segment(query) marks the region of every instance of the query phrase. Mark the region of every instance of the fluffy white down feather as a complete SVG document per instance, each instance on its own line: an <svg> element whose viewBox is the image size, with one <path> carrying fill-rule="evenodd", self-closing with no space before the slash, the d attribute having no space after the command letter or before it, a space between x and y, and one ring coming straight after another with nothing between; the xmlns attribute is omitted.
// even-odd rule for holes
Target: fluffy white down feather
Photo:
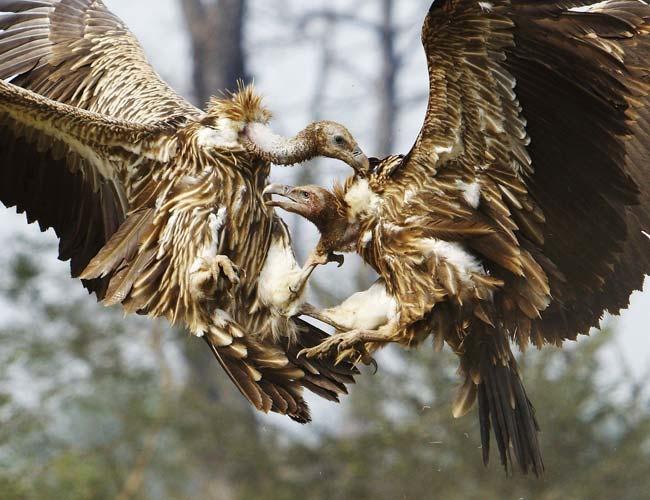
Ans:
<svg viewBox="0 0 650 500"><path fill-rule="evenodd" d="M461 180L456 181L456 185L462 192L464 198L471 207L475 209L479 208L481 197L481 186L478 182L466 183Z"/></svg>
<svg viewBox="0 0 650 500"><path fill-rule="evenodd" d="M356 218L359 214L368 213L377 213L381 203L381 199L371 189L367 180L365 179L359 179L349 188L345 196L345 200L350 208L350 216L352 219Z"/></svg>
<svg viewBox="0 0 650 500"><path fill-rule="evenodd" d="M260 274L258 284L258 296L260 301L279 315L286 316L296 315L304 302L307 286L299 297L293 298L291 290L297 283L301 276L301 269L296 260L293 251L290 246L285 244L282 239L275 239L270 246L265 263Z"/></svg>
<svg viewBox="0 0 650 500"><path fill-rule="evenodd" d="M210 148L218 148L229 149L239 147L239 133L243 125L228 119L223 118L218 120L216 128L208 127L202 127L199 131L197 137L197 142L201 147Z"/></svg>
<svg viewBox="0 0 650 500"><path fill-rule="evenodd" d="M439 259L443 259L456 268L460 277L466 284L471 285L472 283L471 274L485 274L485 270L483 266L477 258L465 249L463 245L457 242L447 242L447 241L430 238L421 240L421 247L425 257L429 258L433 256Z"/></svg>

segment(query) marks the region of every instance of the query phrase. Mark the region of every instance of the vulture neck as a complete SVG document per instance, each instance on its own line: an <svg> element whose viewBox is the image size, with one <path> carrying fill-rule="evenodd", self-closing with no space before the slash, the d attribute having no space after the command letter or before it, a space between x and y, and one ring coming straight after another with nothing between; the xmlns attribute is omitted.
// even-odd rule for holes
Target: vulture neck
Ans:
<svg viewBox="0 0 650 500"><path fill-rule="evenodd" d="M348 207L343 200L338 197L334 197L331 204L328 204L322 212L315 218L312 221L322 235L319 244L323 249L330 251L351 251L356 243L359 231L359 225L356 220L350 221L348 217Z"/></svg>
<svg viewBox="0 0 650 500"><path fill-rule="evenodd" d="M266 161L280 165L291 165L304 162L316 156L315 149L315 143L311 126L309 126L292 138L287 138L274 133L267 124L255 123L251 123L246 128L245 136L247 144L246 145L252 152Z"/></svg>

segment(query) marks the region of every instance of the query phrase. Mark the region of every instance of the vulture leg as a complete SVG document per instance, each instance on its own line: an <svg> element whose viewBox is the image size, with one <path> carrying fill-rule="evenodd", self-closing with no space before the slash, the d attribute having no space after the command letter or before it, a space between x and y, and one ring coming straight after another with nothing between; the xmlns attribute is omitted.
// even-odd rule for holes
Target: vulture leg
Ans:
<svg viewBox="0 0 650 500"><path fill-rule="evenodd" d="M298 279L290 288L291 293L294 300L301 296L306 286L309 279L318 265L325 265L331 262L336 262L340 268L344 262L344 256L330 252L327 254L323 254L315 250L308 258L304 266Z"/></svg>
<svg viewBox="0 0 650 500"><path fill-rule="evenodd" d="M338 331L346 331L354 328L353 327L347 326L337 321L329 314L327 312L317 308L309 303L304 303L301 308L300 314L305 315L322 322L334 328Z"/></svg>

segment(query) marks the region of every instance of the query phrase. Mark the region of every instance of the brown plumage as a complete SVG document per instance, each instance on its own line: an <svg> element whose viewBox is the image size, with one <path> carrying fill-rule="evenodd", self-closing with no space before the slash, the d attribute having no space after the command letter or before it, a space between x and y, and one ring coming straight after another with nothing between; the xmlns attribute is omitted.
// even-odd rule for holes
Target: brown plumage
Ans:
<svg viewBox="0 0 650 500"><path fill-rule="evenodd" d="M382 278L371 289L317 315L347 331L306 352L310 359L337 349L347 354L375 348L379 343L394 342L413 347L433 333L437 348L445 342L458 354L464 380L453 408L456 417L467 413L477 399L484 461L489 459L490 433L494 433L501 461L508 471L514 457L523 472L543 473L536 415L523 387L510 343L558 346L597 325L605 310L615 314L628 305L630 293L643 287L644 276L650 273L650 6L637 0L581 1L513 1L439 0L432 5L424 26L423 40L429 64L430 96L425 124L410 154L374 161L368 174L358 173L328 202L346 206L338 224L316 225L341 231L346 221L357 226L357 250ZM369 327L358 319L360 308L375 309L382 303L386 314L365 319L382 325ZM325 234L321 242L337 242L337 236ZM319 221L318 205L314 209L308 218ZM318 250L328 252L339 250L335 246Z"/></svg>
<svg viewBox="0 0 650 500"><path fill-rule="evenodd" d="M27 214L28 221L38 221L43 230L53 227L60 240L60 259L71 261L72 272L107 305L122 303L126 311L166 318L173 324L185 324L193 334L203 338L235 384L258 410L280 412L304 423L310 414L301 393L304 387L335 401L353 379L353 366L334 367L333 360L313 361L296 358L298 349L315 346L326 334L293 317L304 299L290 288L300 274L285 225L262 201L271 161L289 165L319 155L341 159L360 169L368 162L345 127L331 122L313 123L292 140L273 135L267 124L271 116L252 87L243 88L232 96L212 100L204 113L172 92L146 61L142 49L125 25L98 0L0 0L0 34L0 201Z"/></svg>

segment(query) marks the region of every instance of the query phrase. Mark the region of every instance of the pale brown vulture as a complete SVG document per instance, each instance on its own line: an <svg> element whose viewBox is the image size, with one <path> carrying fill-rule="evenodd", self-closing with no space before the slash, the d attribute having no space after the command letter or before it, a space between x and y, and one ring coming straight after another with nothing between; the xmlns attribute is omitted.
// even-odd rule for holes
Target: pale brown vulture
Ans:
<svg viewBox="0 0 650 500"><path fill-rule="evenodd" d="M271 115L250 86L231 96L213 100L204 113L173 93L147 62L142 48L124 24L98 0L0 0L0 34L0 200L8 207L15 207L43 229L53 228L60 240L60 259L71 261L72 272L107 305L122 303L126 311L166 318L172 323L186 325L195 336L203 337L231 379L258 410L279 412L304 423L310 414L301 392L304 387L335 401L353 379L353 366L335 367L332 361L311 361L295 357L300 346L315 346L325 334L294 317L303 300L303 289L293 287L302 278L284 224L264 203L262 194L272 162L289 165L319 155L340 159L358 168L367 167L367 160L345 128L329 121L312 124L291 140L273 134L267 124Z"/></svg>
<svg viewBox="0 0 650 500"><path fill-rule="evenodd" d="M598 325L605 311L615 314L627 306L631 292L641 289L650 269L650 6L637 0L586 1L582 0L438 0L432 5L424 25L423 40L429 64L430 94L425 124L411 151L405 157L395 156L372 162L369 172L360 172L332 192L313 186L294 188L273 185L266 190L285 198L271 203L310 218L323 233L317 255L355 248L381 277L368 291L356 294L337 308L312 313L344 331L305 353L311 359L337 350L342 357L364 355L388 341L415 347L432 334L439 349L446 342L459 357L464 383L454 404L454 416L467 414L477 399L484 462L490 458L490 432L494 432L501 462L510 471L511 449L522 471L543 472L536 416L525 392L510 343L559 346Z"/></svg>

